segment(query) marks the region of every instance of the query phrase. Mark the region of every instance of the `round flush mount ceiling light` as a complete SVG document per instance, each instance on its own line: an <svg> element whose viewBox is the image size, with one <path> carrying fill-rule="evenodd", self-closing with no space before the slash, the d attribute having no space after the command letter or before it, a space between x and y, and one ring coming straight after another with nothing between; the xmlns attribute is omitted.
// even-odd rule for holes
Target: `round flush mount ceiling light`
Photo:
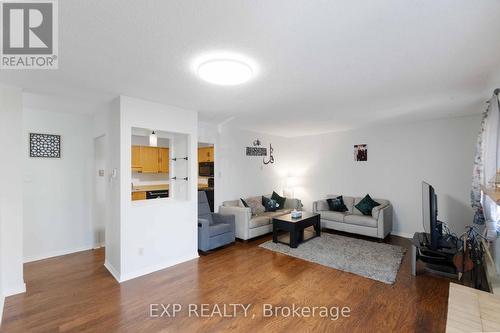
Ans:
<svg viewBox="0 0 500 333"><path fill-rule="evenodd" d="M244 56L232 53L211 53L198 58L194 63L193 68L200 79L213 84L226 86L237 85L247 82L255 76L256 72L256 65L252 60Z"/></svg>

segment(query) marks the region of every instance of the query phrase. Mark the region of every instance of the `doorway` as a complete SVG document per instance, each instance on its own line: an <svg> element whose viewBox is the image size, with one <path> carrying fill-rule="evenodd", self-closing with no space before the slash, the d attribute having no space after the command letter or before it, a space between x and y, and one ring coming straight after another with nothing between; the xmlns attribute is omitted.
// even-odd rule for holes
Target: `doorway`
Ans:
<svg viewBox="0 0 500 333"><path fill-rule="evenodd" d="M94 206L93 227L94 247L97 248L103 247L105 243L106 208L106 184L105 147L105 136L103 135L94 139Z"/></svg>
<svg viewBox="0 0 500 333"><path fill-rule="evenodd" d="M215 155L214 144L208 143L198 142L198 191L204 191L207 197L211 211L214 212L215 210L214 204L215 176Z"/></svg>

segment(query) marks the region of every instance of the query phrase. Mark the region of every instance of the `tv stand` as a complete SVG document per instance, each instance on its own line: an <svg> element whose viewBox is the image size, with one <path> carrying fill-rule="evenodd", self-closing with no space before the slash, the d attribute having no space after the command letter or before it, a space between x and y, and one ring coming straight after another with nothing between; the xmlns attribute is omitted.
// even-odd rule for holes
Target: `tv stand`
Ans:
<svg viewBox="0 0 500 333"><path fill-rule="evenodd" d="M455 247L446 244L435 250L431 249L430 240L430 235L425 233L417 233L414 234L412 241L411 254L412 275L416 277L416 264L418 260L426 264L426 268L425 266L426 271L451 278L458 278L458 273L453 262L453 258L457 251Z"/></svg>

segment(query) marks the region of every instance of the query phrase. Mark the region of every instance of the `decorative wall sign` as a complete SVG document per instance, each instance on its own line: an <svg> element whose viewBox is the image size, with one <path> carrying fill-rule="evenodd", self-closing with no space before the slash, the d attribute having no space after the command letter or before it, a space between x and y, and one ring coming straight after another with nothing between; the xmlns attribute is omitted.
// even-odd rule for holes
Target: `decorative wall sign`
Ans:
<svg viewBox="0 0 500 333"><path fill-rule="evenodd" d="M263 164L265 165L274 163L274 158L273 154L274 150L271 144L269 146L269 152L270 150L269 158L270 159L266 160L267 154L267 148L259 147L257 147L261 145L261 140L257 139L253 141L253 146L255 147L246 147L246 156L263 156Z"/></svg>
<svg viewBox="0 0 500 333"><path fill-rule="evenodd" d="M270 154L269 159L267 162L264 156L263 161L263 163L266 165L271 163L272 165L274 162L274 155L273 157L274 148L273 150L271 143L270 146Z"/></svg>
<svg viewBox="0 0 500 333"><path fill-rule="evenodd" d="M44 134L34 133L30 133L30 157L51 158L61 158L61 136L59 135Z"/></svg>
<svg viewBox="0 0 500 333"><path fill-rule="evenodd" d="M367 161L367 144L357 144L359 145L354 145L354 161Z"/></svg>
<svg viewBox="0 0 500 333"><path fill-rule="evenodd" d="M246 156L267 156L267 148L257 147L246 147Z"/></svg>

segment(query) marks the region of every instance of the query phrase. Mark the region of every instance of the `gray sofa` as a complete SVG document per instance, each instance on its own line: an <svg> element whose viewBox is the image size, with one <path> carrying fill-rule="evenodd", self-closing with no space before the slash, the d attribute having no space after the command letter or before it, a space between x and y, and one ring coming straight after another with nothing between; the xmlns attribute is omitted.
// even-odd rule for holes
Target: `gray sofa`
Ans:
<svg viewBox="0 0 500 333"><path fill-rule="evenodd" d="M211 213L207 197L205 191L198 191L198 249L205 252L234 242L235 240L235 219L234 215L224 215Z"/></svg>
<svg viewBox="0 0 500 333"><path fill-rule="evenodd" d="M243 240L247 240L262 235L272 232L272 217L283 215L289 213L294 209L301 209L302 205L299 199L286 198L284 208L273 212L266 212L255 215L252 215L251 209L243 206L240 200L225 201L219 208L219 213L224 214L230 214L235 215L236 237ZM265 195L266 197L270 197L272 195Z"/></svg>
<svg viewBox="0 0 500 333"><path fill-rule="evenodd" d="M372 199L382 205L373 208L371 217L364 215L354 206L363 199L360 197L353 197L343 196L344 202L348 209L348 211L344 213L334 211L330 211L326 199L313 202L313 212L321 214L321 227L326 228L363 235L384 239L392 230L392 205L388 200L382 199ZM327 199L338 197L338 195L327 195Z"/></svg>

